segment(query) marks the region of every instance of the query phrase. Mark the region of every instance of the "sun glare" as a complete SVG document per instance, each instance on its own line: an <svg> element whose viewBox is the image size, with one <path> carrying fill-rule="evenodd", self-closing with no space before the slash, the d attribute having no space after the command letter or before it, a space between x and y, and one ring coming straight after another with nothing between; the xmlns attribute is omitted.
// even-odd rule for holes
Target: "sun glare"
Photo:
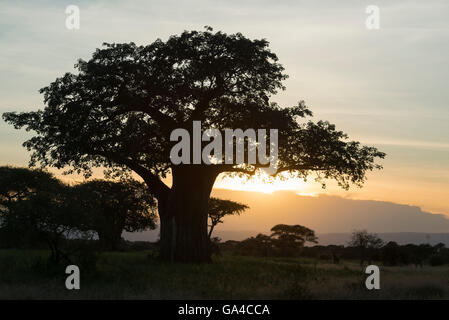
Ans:
<svg viewBox="0 0 449 320"><path fill-rule="evenodd" d="M220 176L215 183L214 188L247 191L269 193L282 190L290 190L297 191L303 194L308 194L309 196L313 193L306 191L310 186L302 180L298 179L284 179L277 177L274 179L270 179L268 175L264 172L260 172L251 178L241 177L236 177Z"/></svg>

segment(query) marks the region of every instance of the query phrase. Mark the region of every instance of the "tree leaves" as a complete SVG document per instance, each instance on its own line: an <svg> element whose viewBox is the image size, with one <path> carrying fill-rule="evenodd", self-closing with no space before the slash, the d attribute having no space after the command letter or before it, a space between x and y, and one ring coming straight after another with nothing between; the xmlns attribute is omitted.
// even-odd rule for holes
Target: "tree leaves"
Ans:
<svg viewBox="0 0 449 320"><path fill-rule="evenodd" d="M172 36L165 42L159 39L147 46L139 46L134 43L112 44L105 43L102 48L96 50L88 61L80 60L76 63L77 73L67 73L40 91L44 96L45 109L32 112L3 114L4 120L18 128L35 131L37 135L24 142L24 146L32 152L30 164L61 168L68 167L68 172L75 171L90 176L94 167L101 167L118 172L135 171L142 177L156 196L164 195L169 188L161 181L173 167L169 155L173 143L169 141L170 132L176 128L192 129L192 121L200 119L204 128L213 127L222 131L227 128L256 129L271 128L279 130L279 171L287 171L304 178L315 171L317 181L324 184L326 179L334 179L346 190L351 184L362 185L368 171L382 168L376 161L386 155L373 147L362 146L357 142L348 140L345 134L326 121L300 121L313 115L302 100L294 107L281 107L269 99L279 91L285 89L282 83L287 77L276 55L269 50L267 39L251 40L239 33L231 34L216 32L207 27L204 31L188 31ZM217 173L230 171L251 174L263 165L242 165L238 167L217 164L215 168Z"/></svg>

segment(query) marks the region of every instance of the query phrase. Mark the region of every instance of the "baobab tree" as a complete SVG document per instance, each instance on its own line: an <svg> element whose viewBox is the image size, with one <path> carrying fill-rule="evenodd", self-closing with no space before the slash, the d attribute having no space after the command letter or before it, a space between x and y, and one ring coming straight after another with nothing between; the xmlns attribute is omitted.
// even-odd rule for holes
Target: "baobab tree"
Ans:
<svg viewBox="0 0 449 320"><path fill-rule="evenodd" d="M161 259L188 262L210 262L209 240L207 230L207 210L211 190L218 175L225 174L253 175L268 164L260 162L250 164L247 157L239 164L234 157L231 162L218 159L211 164L173 164L170 158L170 149L176 144L170 140L171 131L182 128L192 133L193 121L201 121L202 128L229 129L278 129L278 158L276 175L285 172L297 178L304 178L315 172L318 182L333 179L345 189L351 184L360 185L365 181L366 172L380 167L375 160L385 155L375 148L349 140L345 134L326 121L300 121L313 115L302 101L292 107L281 107L270 98L285 87L282 83L287 77L277 57L269 48L266 40L251 40L240 33L232 34L217 32L208 27L203 31L188 31L172 36L166 41L158 40L146 46L140 46L133 43L107 44L96 50L89 61L79 60L75 66L78 73L67 73L39 91L44 95L45 108L34 112L16 113L4 113L3 118L16 127L34 131L36 135L23 144L32 152L30 165L38 164L60 168L66 167L68 172L82 172L89 177L94 167L102 167L118 175L126 175L133 171L142 178L157 201L161 231ZM162 180L170 174L173 180L170 187Z"/></svg>

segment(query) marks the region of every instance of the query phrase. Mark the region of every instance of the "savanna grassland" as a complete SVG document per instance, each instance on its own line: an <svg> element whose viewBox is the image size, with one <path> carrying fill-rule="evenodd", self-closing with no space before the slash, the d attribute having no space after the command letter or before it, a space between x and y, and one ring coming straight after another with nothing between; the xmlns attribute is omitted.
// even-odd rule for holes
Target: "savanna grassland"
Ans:
<svg viewBox="0 0 449 320"><path fill-rule="evenodd" d="M0 299L449 299L449 266L399 267L381 267L381 290L367 290L364 284L366 277L360 265L353 261L342 261L337 265L324 261L305 258L267 258L234 256L226 254L214 257L213 264L171 264L159 262L150 251L124 252L107 252L101 254L93 265L81 268L81 289L68 291L65 287L65 266L54 266L48 263L48 252L39 250L0 250Z"/></svg>

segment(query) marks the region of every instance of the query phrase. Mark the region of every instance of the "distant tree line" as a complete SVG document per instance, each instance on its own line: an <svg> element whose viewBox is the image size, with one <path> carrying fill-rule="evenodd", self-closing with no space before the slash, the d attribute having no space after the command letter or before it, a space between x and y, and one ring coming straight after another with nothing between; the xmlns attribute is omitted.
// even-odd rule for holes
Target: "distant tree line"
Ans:
<svg viewBox="0 0 449 320"><path fill-rule="evenodd" d="M317 238L313 230L300 225L294 225L278 224L271 229L271 235L259 234L255 237L251 237L242 241L228 241L220 245L220 248L224 250L231 250L234 254L256 256L285 256L287 257L298 256L301 252L306 242L317 243Z"/></svg>
<svg viewBox="0 0 449 320"><path fill-rule="evenodd" d="M376 263L382 263L382 265L395 266L414 265L421 268L425 263L434 266L449 264L449 249L442 243L434 245L426 244L415 245L415 244L400 245L392 241L385 243L374 234L369 233L365 230L353 232L350 240L346 246L342 245L330 245L324 246L320 245L308 246L304 246L306 240L316 244L316 238L312 230L299 226L295 226L277 225L271 229L272 235L270 236L261 234L241 241L236 241L230 240L220 244L221 251L225 251L237 255L241 255L263 257L305 257L318 259L338 264L341 259L359 261L361 265ZM295 236L290 236L291 233L286 230L296 229L296 237L302 237L302 240L294 241Z"/></svg>

